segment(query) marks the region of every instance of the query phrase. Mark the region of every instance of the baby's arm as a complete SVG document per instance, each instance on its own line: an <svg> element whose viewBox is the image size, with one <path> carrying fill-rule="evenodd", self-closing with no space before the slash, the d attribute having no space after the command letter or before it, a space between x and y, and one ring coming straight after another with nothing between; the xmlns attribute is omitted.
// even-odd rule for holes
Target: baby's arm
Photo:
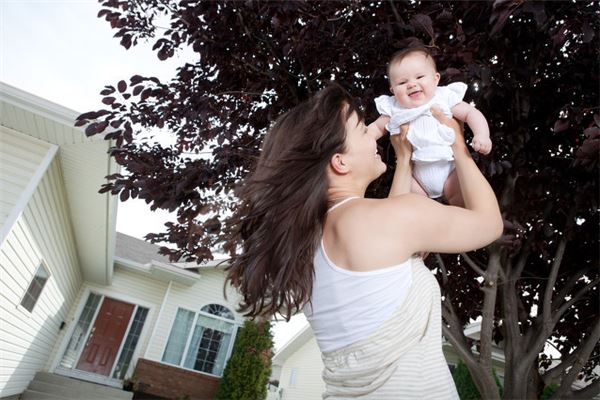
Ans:
<svg viewBox="0 0 600 400"><path fill-rule="evenodd" d="M368 129L369 131L374 130L374 134L376 139L378 139L382 137L385 133L386 129L386 125L389 121L390 117L389 116L381 115L377 120L368 125Z"/></svg>
<svg viewBox="0 0 600 400"><path fill-rule="evenodd" d="M478 110L476 108L465 102L460 102L451 109L453 116L462 121L466 122L474 133L474 137L472 143L472 147L478 152L485 155L490 153L492 147L492 143L490 138L489 127L485 116Z"/></svg>

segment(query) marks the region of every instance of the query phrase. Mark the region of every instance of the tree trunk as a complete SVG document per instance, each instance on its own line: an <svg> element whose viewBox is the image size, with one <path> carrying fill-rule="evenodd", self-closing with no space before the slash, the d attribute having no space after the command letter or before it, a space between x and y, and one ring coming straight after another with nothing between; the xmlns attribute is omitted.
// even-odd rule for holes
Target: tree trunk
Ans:
<svg viewBox="0 0 600 400"><path fill-rule="evenodd" d="M526 399L538 399L542 392L544 387L543 381L539 372L539 360L537 357L536 359L531 367L529 375L529 379L527 381L527 386Z"/></svg>
<svg viewBox="0 0 600 400"><path fill-rule="evenodd" d="M491 370L489 372L482 369L479 369L480 373L473 375L472 370L471 372L473 380L479 391L482 399L491 400L501 400L499 389L497 385Z"/></svg>
<svg viewBox="0 0 600 400"><path fill-rule="evenodd" d="M505 365L505 371L507 374L505 377L503 398L508 400L519 399L530 399L527 397L529 378L531 371L531 367L519 364L518 356L509 364Z"/></svg>

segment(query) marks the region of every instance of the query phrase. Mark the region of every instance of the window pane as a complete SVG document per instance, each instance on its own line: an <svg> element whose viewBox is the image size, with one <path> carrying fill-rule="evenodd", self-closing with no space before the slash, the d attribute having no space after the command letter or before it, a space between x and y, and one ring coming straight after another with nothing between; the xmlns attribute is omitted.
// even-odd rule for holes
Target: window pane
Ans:
<svg viewBox="0 0 600 400"><path fill-rule="evenodd" d="M234 316L232 312L227 308L218 304L210 304L203 307L202 307L201 311L218 316L229 319L234 320Z"/></svg>
<svg viewBox="0 0 600 400"><path fill-rule="evenodd" d="M35 305L35 301L27 292L22 300L21 304L24 308L30 312L32 312L33 309Z"/></svg>
<svg viewBox="0 0 600 400"><path fill-rule="evenodd" d="M190 333L191 327L194 317L194 313L190 311L179 308L163 355L162 361L176 365L180 365L188 338Z"/></svg>
<svg viewBox="0 0 600 400"><path fill-rule="evenodd" d="M187 368L218 375L222 374L225 364L225 360L231 339L234 326L233 324L225 321L219 320L199 314L184 365Z"/></svg>
<svg viewBox="0 0 600 400"><path fill-rule="evenodd" d="M22 300L21 301L21 305L31 313L49 277L48 273L42 264L40 264Z"/></svg>
<svg viewBox="0 0 600 400"><path fill-rule="evenodd" d="M75 359L85 342L87 332L102 296L92 293L90 293L83 310L75 327L68 345L64 353L60 364L62 367L72 369L77 360Z"/></svg>
<svg viewBox="0 0 600 400"><path fill-rule="evenodd" d="M130 362L139 339L148 311L148 309L138 306L135 316L129 331L119 358L117 365L113 374L113 378L124 379L126 373L129 367Z"/></svg>

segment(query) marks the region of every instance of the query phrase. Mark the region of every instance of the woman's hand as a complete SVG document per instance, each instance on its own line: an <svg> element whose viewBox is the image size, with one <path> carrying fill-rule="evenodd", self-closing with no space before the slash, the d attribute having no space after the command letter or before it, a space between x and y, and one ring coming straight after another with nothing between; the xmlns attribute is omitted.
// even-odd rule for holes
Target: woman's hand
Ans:
<svg viewBox="0 0 600 400"><path fill-rule="evenodd" d="M452 146L454 153L456 154L459 152L469 152L464 139L463 123L452 118L447 117L438 106L433 106L430 110L433 117L437 119L441 123L453 129L455 133L455 140Z"/></svg>
<svg viewBox="0 0 600 400"><path fill-rule="evenodd" d="M412 152L412 146L408 140L407 135L409 127L409 124L404 124L400 126L400 133L395 135L390 135L390 141L394 149L396 156L397 160L410 160Z"/></svg>

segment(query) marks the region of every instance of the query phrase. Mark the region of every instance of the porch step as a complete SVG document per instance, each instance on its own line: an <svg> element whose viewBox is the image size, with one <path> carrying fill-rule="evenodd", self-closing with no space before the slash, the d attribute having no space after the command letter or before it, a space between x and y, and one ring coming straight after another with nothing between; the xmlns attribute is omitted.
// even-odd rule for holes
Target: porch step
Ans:
<svg viewBox="0 0 600 400"><path fill-rule="evenodd" d="M45 400L68 399L79 400L83 399L96 400L132 400L133 393L110 387L45 372L37 372L35 378L30 383L27 389L22 395L21 400Z"/></svg>

